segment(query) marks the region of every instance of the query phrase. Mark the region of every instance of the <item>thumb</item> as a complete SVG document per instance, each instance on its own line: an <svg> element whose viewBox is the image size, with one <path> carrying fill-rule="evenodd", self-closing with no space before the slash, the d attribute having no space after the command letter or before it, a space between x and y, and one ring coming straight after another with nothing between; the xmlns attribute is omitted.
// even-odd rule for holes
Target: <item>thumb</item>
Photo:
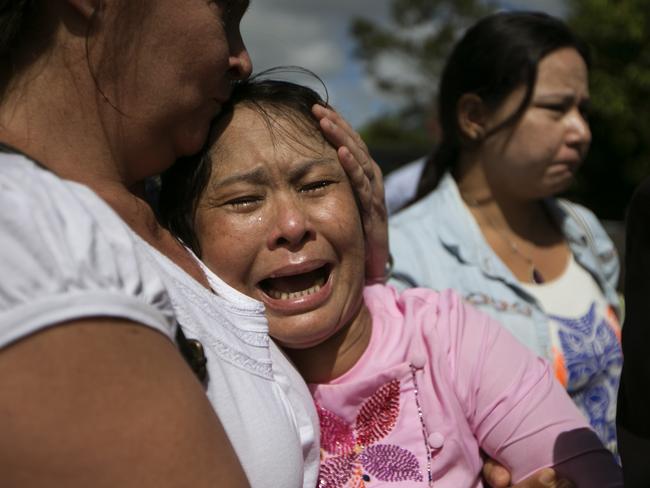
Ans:
<svg viewBox="0 0 650 488"><path fill-rule="evenodd" d="M514 485L513 488L572 488L575 486L566 479L559 479L554 469L550 468L545 468L536 472L532 475L524 480Z"/></svg>
<svg viewBox="0 0 650 488"><path fill-rule="evenodd" d="M547 487L557 487L558 480L556 474L555 470L549 468L545 468L538 472L539 476L539 480L542 486Z"/></svg>

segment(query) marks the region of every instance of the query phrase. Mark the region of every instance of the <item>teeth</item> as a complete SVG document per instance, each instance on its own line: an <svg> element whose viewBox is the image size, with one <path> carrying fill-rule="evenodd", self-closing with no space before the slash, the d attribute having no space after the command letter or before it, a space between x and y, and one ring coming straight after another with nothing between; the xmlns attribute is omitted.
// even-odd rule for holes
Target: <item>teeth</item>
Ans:
<svg viewBox="0 0 650 488"><path fill-rule="evenodd" d="M277 291L278 290L268 289L268 295L275 299L284 300L295 299L310 295L319 291L325 282L325 278L319 278L312 287L305 290L290 293Z"/></svg>

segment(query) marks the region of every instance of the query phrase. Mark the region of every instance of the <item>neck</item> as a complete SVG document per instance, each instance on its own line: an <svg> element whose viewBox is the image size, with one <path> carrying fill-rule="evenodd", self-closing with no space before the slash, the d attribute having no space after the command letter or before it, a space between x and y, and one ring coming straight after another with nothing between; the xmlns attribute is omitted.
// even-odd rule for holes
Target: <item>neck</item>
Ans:
<svg viewBox="0 0 650 488"><path fill-rule="evenodd" d="M91 188L102 198L139 234L152 238L158 227L152 211L145 201L131 192L146 175L133 173L135 169L148 165L144 157L133 164L138 155L146 154L149 159L158 157L155 151L148 152L142 141L147 140L145 130L125 130L138 128L132 117L122 115L102 97L88 67L84 37L67 36L61 28L57 35L66 39L56 44L48 54L35 61L8 85L0 105L0 141L14 147L62 178L79 182Z"/></svg>
<svg viewBox="0 0 650 488"><path fill-rule="evenodd" d="M86 49L86 37L77 33L85 31L85 24L68 29L75 22L68 17L66 22L55 22L52 45L48 52L25 66L24 70L6 85L0 107L0 140L22 152L62 178L85 184L114 209L130 228L208 288L208 283L201 270L175 238L160 226L152 209L143 198L141 183L145 177L159 173L174 161L172 145L162 144L145 117L121 112L105 99L104 93L115 102L119 99L115 80L96 81L91 71L89 55ZM127 99L116 105L128 109L131 105ZM49 6L54 8L58 3L53 1Z"/></svg>
<svg viewBox="0 0 650 488"><path fill-rule="evenodd" d="M508 230L520 236L530 240L534 239L535 229L539 229L542 223L551 224L542 201L531 199L523 199L509 193L488 180L482 164L474 158L466 156L466 160L461 157L458 173L454 175L461 197L474 215L480 214L484 221L491 222L496 231Z"/></svg>
<svg viewBox="0 0 650 488"><path fill-rule="evenodd" d="M84 36L69 35L62 27L57 34L62 40L56 42L49 53L37 60L12 80L7 87L0 105L0 140L23 152L62 178L74 180L92 187L107 185L129 187L148 176L158 173L173 162L174 157L170 150L162 144L155 144L156 138L138 114L120 112L114 105L120 106L114 82L94 80L87 56ZM125 100L121 109L128 112L129 102ZM107 102L103 92L113 101Z"/></svg>
<svg viewBox="0 0 650 488"><path fill-rule="evenodd" d="M325 341L315 346L304 349L284 349L294 363L303 378L309 383L325 383L342 375L351 369L358 361L366 350L370 340L372 329L372 319L369 311L363 303L356 316L346 325Z"/></svg>
<svg viewBox="0 0 650 488"><path fill-rule="evenodd" d="M105 179L122 180L105 138L98 129L98 106L92 104L87 80L71 66L69 70L53 67L63 62L54 53L47 61L47 67L41 66L45 60L34 66L11 86L0 108L0 139L22 151L61 177L82 182L95 179Z"/></svg>
<svg viewBox="0 0 650 488"><path fill-rule="evenodd" d="M145 201L131 190L139 188L138 184L129 182L101 130L97 128L97 107L92 108L92 104L82 102L83 97L78 97L79 103L71 107L62 101L71 100L68 88L61 80L49 80L47 69L43 71L43 75L30 80L18 94L16 88L0 107L0 140L22 152L62 178L85 184L114 209L132 229L150 242L155 242L160 229L153 211Z"/></svg>

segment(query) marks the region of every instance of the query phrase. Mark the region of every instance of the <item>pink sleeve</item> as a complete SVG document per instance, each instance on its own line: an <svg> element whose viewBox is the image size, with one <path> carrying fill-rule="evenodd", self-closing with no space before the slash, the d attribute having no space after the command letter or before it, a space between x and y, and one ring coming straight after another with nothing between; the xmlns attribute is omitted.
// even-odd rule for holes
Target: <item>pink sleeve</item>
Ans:
<svg viewBox="0 0 650 488"><path fill-rule="evenodd" d="M448 300L449 307L440 307L439 331L447 342L446 346L457 395L465 409L466 416L481 448L490 456L511 470L513 481L520 481L543 467L554 466L580 486L622 486L621 475L612 455L604 448L562 386L555 379L548 364L516 340L508 331L486 315L465 304L454 294L445 292L440 296L441 304ZM446 308L449 320L444 320Z"/></svg>

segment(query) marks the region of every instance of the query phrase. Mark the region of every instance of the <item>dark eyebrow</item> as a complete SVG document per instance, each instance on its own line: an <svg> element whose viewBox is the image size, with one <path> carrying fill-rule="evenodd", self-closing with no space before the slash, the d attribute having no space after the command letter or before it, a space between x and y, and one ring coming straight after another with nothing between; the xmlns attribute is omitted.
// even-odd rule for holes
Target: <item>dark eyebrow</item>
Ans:
<svg viewBox="0 0 650 488"><path fill-rule="evenodd" d="M540 103L545 103L557 101L559 100L563 103L573 103L576 99L575 94L571 93L547 93L534 98L534 102ZM590 99L589 97L584 97L583 99L579 100L580 104L589 103Z"/></svg>
<svg viewBox="0 0 650 488"><path fill-rule="evenodd" d="M242 173L237 173L226 177L211 184L212 189L218 189L233 184L241 182L256 185L264 185L269 183L269 176L265 167L258 167L248 172ZM289 181L294 183L305 177L314 167L321 166L326 166L339 163L331 158L319 158L302 162L290 170L289 175Z"/></svg>

